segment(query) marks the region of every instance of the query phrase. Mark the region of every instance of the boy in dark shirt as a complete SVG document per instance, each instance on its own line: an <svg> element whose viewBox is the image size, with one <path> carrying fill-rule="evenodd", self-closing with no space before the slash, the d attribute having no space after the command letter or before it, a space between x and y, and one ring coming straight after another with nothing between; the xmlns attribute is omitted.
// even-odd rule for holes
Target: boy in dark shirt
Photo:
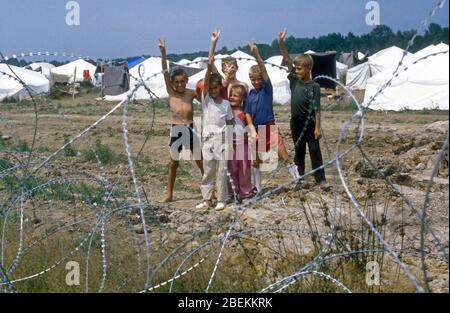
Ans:
<svg viewBox="0 0 450 313"><path fill-rule="evenodd" d="M319 141L321 137L320 102L320 85L312 80L311 72L313 65L313 60L311 56L306 54L301 54L297 56L293 63L288 54L284 42L287 31L285 30L278 34L278 40L280 51L289 70L288 78L290 83L291 95L291 119L290 123L292 135L295 147L295 155L294 162L296 163L300 175L304 175L305 171L305 166L306 144L308 144L313 170L323 165ZM324 169L322 168L314 173L316 182L325 190L329 188L326 182Z"/></svg>

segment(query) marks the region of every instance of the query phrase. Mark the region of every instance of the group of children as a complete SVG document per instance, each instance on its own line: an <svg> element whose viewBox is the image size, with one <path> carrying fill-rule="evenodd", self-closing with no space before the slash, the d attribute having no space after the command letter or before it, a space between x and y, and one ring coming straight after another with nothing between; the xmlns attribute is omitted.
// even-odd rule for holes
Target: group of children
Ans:
<svg viewBox="0 0 450 313"><path fill-rule="evenodd" d="M278 156L285 164L291 177L301 183L305 168L306 143L308 144L316 181L323 186L325 182L325 176L319 142L321 136L320 125L320 87L311 77L313 62L310 55L299 54L292 63L284 44L286 30L278 34L279 47L289 71L288 77L291 91L291 130L295 148L294 163L290 158L283 143L280 131L275 122L273 107L273 88L263 60L255 43L250 43L249 48L257 63L249 69L249 77L253 87L250 91L247 84L236 79L238 63L233 57L222 59L223 78L214 65L214 54L221 31L212 32L206 72L201 87L198 83L197 92L186 88L188 80L186 73L180 69L168 73L165 41L160 40L159 47L161 51L163 71L172 115L169 145L171 150L167 191L161 202L168 202L172 201L176 172L179 162L176 153L183 147L191 150L202 174L201 190L203 201L195 208L204 210L212 206L213 197L217 199L216 210L223 210L228 200L240 200L252 197L256 193L261 192L260 154L276 147ZM193 124L193 101L196 97L202 104L203 118L201 138L197 134Z"/></svg>

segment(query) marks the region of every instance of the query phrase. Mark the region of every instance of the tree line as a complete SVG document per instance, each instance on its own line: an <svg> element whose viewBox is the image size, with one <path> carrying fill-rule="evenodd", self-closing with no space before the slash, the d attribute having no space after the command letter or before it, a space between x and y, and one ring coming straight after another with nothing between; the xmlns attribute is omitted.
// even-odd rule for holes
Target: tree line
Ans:
<svg viewBox="0 0 450 313"><path fill-rule="evenodd" d="M339 33L332 33L322 36L310 38L296 38L292 36L288 37L285 42L288 52L292 54L302 53L308 50L312 50L317 52L336 51L339 57L342 52L360 51L364 53L369 52L371 55L381 50L395 45L401 48L406 48L409 42L417 32L416 30L399 31L395 32L389 27L385 25L378 25L369 33L360 35L356 35L350 32L345 36ZM412 54L432 44L437 44L441 42L449 44L449 28L440 26L439 24L431 23L425 32L416 36L414 43L409 50ZM263 59L280 54L276 38L271 44L258 44L259 51ZM208 51L199 51L199 52L179 54L168 54L168 59L175 62L184 59L194 60L197 57L207 57ZM225 46L217 52L223 54L231 54L238 50L248 53L250 52L247 46L238 47L230 50ZM7 63L17 66L25 66L30 63L25 60L11 59ZM127 60L126 58L112 59L112 64L118 64ZM59 66L68 62L51 61L52 65ZM87 60L94 64L96 61ZM150 55L142 55L146 58Z"/></svg>
<svg viewBox="0 0 450 313"><path fill-rule="evenodd" d="M373 54L381 50L395 45L403 49L407 47L409 41L418 32L414 30L399 31L395 32L389 27L385 25L377 25L371 32L364 34L358 36L350 32L345 36L339 33L332 33L322 36L310 38L296 38L292 36L286 38L286 47L289 53L294 54L301 53L310 50L318 52L332 51L336 51L338 55L344 52L359 51ZM449 44L449 28L440 26L439 24L431 23L426 31L422 34L418 34L415 39L414 45L410 47L409 51L413 53L418 51L432 44L445 43ZM259 51L263 59L280 54L276 38L271 44L258 44ZM191 60L200 56L207 56L207 51L202 52L181 54L172 54L167 57L174 61L178 61L185 58ZM221 54L230 54L238 50L249 53L248 46L244 46L229 50L225 46L218 52Z"/></svg>

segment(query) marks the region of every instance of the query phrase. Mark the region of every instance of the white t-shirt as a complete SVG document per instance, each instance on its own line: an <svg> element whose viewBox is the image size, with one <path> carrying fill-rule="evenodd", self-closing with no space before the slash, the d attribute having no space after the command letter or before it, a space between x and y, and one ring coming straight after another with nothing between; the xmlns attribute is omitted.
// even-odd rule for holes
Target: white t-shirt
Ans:
<svg viewBox="0 0 450 313"><path fill-rule="evenodd" d="M215 103L214 99L209 96L209 94L206 94L203 99L202 103L203 113L203 128L202 137L206 138L212 135L221 133L226 130L226 121L232 121L233 117L232 109L228 100L222 100L220 104Z"/></svg>

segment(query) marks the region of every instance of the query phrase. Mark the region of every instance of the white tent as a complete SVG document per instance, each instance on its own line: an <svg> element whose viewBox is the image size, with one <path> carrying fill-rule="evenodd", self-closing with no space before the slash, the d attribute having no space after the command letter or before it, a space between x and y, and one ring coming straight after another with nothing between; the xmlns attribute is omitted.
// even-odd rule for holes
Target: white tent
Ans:
<svg viewBox="0 0 450 313"><path fill-rule="evenodd" d="M340 62L336 61L336 74L337 80L338 80L346 75L348 70L348 66L347 65Z"/></svg>
<svg viewBox="0 0 450 313"><path fill-rule="evenodd" d="M280 66L283 64L283 56L279 55L275 55L277 56L273 56L267 59L266 58L266 62L272 64Z"/></svg>
<svg viewBox="0 0 450 313"><path fill-rule="evenodd" d="M346 84L351 90L358 89L365 89L366 85L368 79L376 74L397 66L405 53L404 50L395 46L389 47L391 48L384 49L369 57L367 62L361 64L357 66L351 68L347 70ZM411 56L411 53L407 52L404 61Z"/></svg>
<svg viewBox="0 0 450 313"><path fill-rule="evenodd" d="M6 64L0 64L0 101L4 98L9 96L24 97L29 96L27 89L30 91L32 95L36 95L49 92L50 85L49 80L45 78L42 74L29 70L11 65L10 64L10 69ZM5 73L15 77L14 73L28 86L26 88L17 80L9 76L4 74Z"/></svg>
<svg viewBox="0 0 450 313"><path fill-rule="evenodd" d="M266 68L273 87L273 93L274 103L280 104L284 105L290 103L291 94L289 84L287 77L288 73L287 67L282 68L271 66L266 64Z"/></svg>
<svg viewBox="0 0 450 313"><path fill-rule="evenodd" d="M35 62L37 63L33 63L26 66L26 68L31 68L31 70L36 71L40 73L50 80L51 77L50 70L56 67L52 64L44 62Z"/></svg>
<svg viewBox="0 0 450 313"><path fill-rule="evenodd" d="M75 82L80 82L84 80L83 74L85 70L88 70L91 77L93 76L97 67L82 59L77 60L69 63L52 69L50 70L51 74L51 79L52 83L58 82L67 83L73 83L74 79L75 69L76 73Z"/></svg>
<svg viewBox="0 0 450 313"><path fill-rule="evenodd" d="M419 51L407 59L404 66L399 69L398 74L389 86L376 96L375 100L370 104L370 108L382 110L396 110L408 109L415 110L435 108L449 110L449 46L444 44L429 46ZM370 78L367 82L364 103L368 104L371 99L384 84L392 77L394 69L389 69Z"/></svg>
<svg viewBox="0 0 450 313"><path fill-rule="evenodd" d="M141 73L147 87L157 96L161 98L167 98L168 96L162 71L161 58L159 57L150 57L141 63L137 66L133 67L130 71L130 90L134 89L140 79L139 69L142 69ZM134 99L149 99L150 96L145 88L142 85L134 94ZM120 95L114 96L105 96L105 100L110 101L119 101L125 99L128 92ZM169 69L169 63L168 66Z"/></svg>
<svg viewBox="0 0 450 313"><path fill-rule="evenodd" d="M191 61L186 59L183 59L175 63L177 64L185 66L190 66L192 67L190 63L191 63Z"/></svg>
<svg viewBox="0 0 450 313"><path fill-rule="evenodd" d="M208 58L206 57L198 57L191 61L195 63L190 64L190 67L205 69L207 66L207 62Z"/></svg>
<svg viewBox="0 0 450 313"><path fill-rule="evenodd" d="M283 66L282 68L277 67L283 65L283 56L279 55L270 57L266 61L266 68L272 83L273 87L274 98L274 102L280 104L284 105L289 103L291 95L288 78L288 71L287 67ZM277 65L279 66L273 66L270 64Z"/></svg>

